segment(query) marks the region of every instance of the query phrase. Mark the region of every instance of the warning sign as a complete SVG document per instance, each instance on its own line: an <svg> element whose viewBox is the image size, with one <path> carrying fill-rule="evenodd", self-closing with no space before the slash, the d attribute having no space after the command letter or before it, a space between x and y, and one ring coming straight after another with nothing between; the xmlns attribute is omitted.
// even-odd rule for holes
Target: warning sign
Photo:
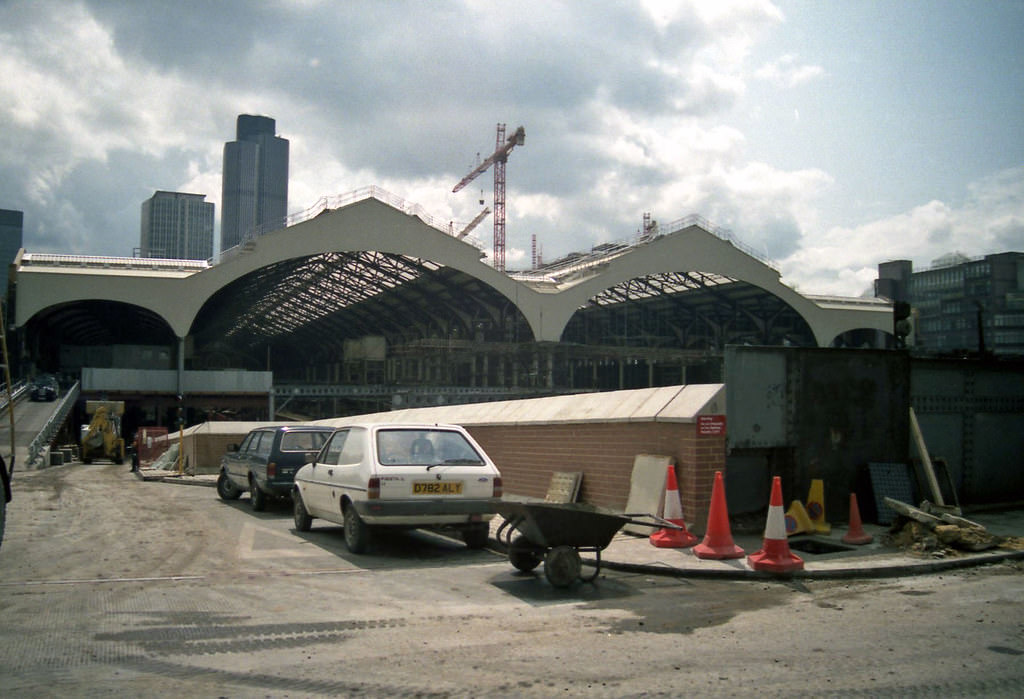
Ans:
<svg viewBox="0 0 1024 699"><path fill-rule="evenodd" d="M726 415L702 415L697 417L698 436L722 436L726 434Z"/></svg>

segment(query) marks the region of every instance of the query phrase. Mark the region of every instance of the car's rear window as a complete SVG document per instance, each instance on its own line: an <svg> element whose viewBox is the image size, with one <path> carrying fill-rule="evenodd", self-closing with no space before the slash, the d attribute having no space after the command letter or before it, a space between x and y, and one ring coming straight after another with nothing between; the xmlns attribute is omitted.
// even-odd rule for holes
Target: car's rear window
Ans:
<svg viewBox="0 0 1024 699"><path fill-rule="evenodd" d="M437 429L385 429L377 432L377 448L379 462L384 465L434 464L484 465L485 461L463 434L456 431Z"/></svg>
<svg viewBox="0 0 1024 699"><path fill-rule="evenodd" d="M297 431L290 431L283 434L280 447L282 452L300 452L319 451L325 442L330 433L321 431L309 431L305 432Z"/></svg>

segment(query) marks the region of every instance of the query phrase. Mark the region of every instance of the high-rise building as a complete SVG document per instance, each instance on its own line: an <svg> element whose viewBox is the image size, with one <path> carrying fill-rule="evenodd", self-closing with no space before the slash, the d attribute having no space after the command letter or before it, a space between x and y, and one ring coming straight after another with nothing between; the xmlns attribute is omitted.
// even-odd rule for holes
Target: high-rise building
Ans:
<svg viewBox="0 0 1024 699"><path fill-rule="evenodd" d="M206 260L213 257L214 218L214 204L205 201L205 195L163 191L157 191L151 198L143 202L141 212L140 256L147 258L191 259Z"/></svg>
<svg viewBox="0 0 1024 699"><path fill-rule="evenodd" d="M258 235L284 226L287 213L289 150L289 140L275 136L275 119L264 116L238 115L235 141L225 143L222 187L221 252L237 245L248 235Z"/></svg>
<svg viewBox="0 0 1024 699"><path fill-rule="evenodd" d="M23 244L23 211L0 209L0 297L6 296L9 274L9 266L14 260Z"/></svg>
<svg viewBox="0 0 1024 699"><path fill-rule="evenodd" d="M936 259L930 268L914 272L911 260L897 260L879 264L879 277L875 283L875 296L909 304L913 331L912 344L915 352L936 354L990 352L999 355L1024 355L1024 252L1005 252L972 259L956 253Z"/></svg>

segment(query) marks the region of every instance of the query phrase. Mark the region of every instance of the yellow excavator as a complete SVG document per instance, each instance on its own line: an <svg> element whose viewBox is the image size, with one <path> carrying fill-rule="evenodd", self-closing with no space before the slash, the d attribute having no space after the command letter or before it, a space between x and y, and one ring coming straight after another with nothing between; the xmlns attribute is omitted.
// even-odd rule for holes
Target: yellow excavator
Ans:
<svg viewBox="0 0 1024 699"><path fill-rule="evenodd" d="M94 459L108 459L117 464L122 464L125 458L125 442L121 434L121 417L124 412L124 401L86 401L86 413L93 416L81 440L81 457L83 463L88 464Z"/></svg>

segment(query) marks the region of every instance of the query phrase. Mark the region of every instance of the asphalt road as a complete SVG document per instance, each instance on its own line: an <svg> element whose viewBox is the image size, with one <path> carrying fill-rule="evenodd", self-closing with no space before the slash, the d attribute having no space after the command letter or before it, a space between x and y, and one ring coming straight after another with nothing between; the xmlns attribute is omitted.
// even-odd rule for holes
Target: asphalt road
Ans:
<svg viewBox="0 0 1024 699"><path fill-rule="evenodd" d="M416 696L828 696L1020 696L1024 689L1024 582L1019 563L924 577L855 582L719 582L606 572L595 582L556 591L538 574L518 574L498 552L468 550L458 541L423 532L380 536L370 555L349 555L338 527L317 521L309 534L296 534L286 505L254 514L245 497L231 504L217 500L214 489L137 480L125 466L91 464L19 472L0 560L0 696L193 696L197 697Z"/></svg>

